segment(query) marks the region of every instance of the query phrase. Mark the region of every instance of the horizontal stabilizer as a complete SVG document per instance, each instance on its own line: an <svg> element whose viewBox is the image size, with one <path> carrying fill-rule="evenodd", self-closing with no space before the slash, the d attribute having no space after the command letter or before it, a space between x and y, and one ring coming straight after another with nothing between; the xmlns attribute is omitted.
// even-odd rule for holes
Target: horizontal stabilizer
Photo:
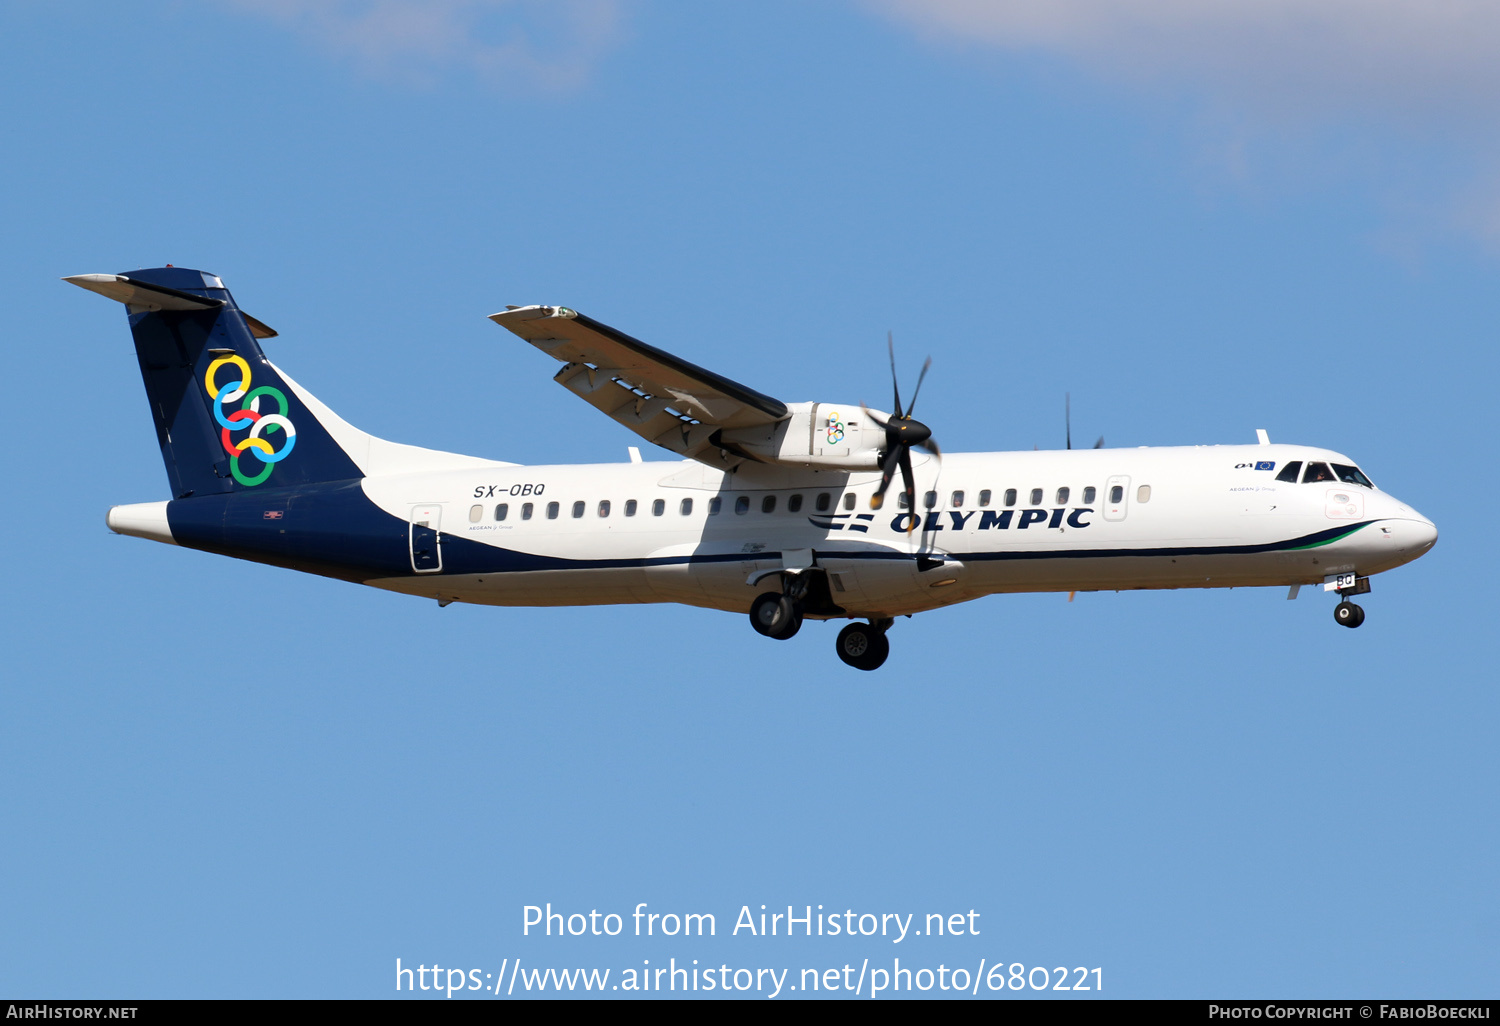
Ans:
<svg viewBox="0 0 1500 1026"><path fill-rule="evenodd" d="M121 303L141 307L153 311L169 310L180 311L218 309L224 305L223 301L193 295L163 286L142 282L122 275L104 274L90 274L66 277L62 279Z"/></svg>
<svg viewBox="0 0 1500 1026"><path fill-rule="evenodd" d="M223 301L194 295L164 286L145 282L122 275L108 274L89 274L65 277L63 280L127 305L155 312L164 310L185 311L217 309L225 305ZM277 337L278 333L257 319L240 311L254 338L261 339Z"/></svg>

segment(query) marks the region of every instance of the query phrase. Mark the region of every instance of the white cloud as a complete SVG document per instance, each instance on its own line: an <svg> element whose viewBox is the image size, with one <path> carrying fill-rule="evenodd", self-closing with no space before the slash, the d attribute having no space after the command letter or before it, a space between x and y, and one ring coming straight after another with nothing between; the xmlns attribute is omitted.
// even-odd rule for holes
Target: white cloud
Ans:
<svg viewBox="0 0 1500 1026"><path fill-rule="evenodd" d="M1294 120L1348 113L1397 119L1414 128L1498 112L1500 101L1500 4L1492 0L866 0L867 4L932 36L1062 55L1106 75L1145 84L1188 85L1257 114Z"/></svg>
<svg viewBox="0 0 1500 1026"><path fill-rule="evenodd" d="M270 20L355 63L367 72L422 82L432 81L456 70L495 83L526 83L546 89L568 89L585 82L596 59L616 41L620 24L619 0L228 0L232 8Z"/></svg>
<svg viewBox="0 0 1500 1026"><path fill-rule="evenodd" d="M1197 106L1192 131L1199 143L1196 163L1245 188L1273 181L1359 182L1400 225L1393 236L1460 230L1500 247L1500 37L1500 3L1495 0L856 0L935 43L1057 57L1138 96L1165 95Z"/></svg>

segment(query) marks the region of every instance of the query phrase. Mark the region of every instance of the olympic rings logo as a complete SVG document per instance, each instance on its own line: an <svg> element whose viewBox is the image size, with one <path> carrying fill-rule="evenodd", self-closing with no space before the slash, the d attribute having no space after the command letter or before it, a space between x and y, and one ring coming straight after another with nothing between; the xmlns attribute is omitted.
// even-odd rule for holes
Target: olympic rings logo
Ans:
<svg viewBox="0 0 1500 1026"><path fill-rule="evenodd" d="M266 385L250 390L251 373L248 363L237 354L215 359L208 367L205 376L206 391L213 400L212 408L215 418L221 427L221 444L231 459L231 473L237 482L247 487L261 484L270 476L275 465L291 454L296 442L296 429L287 415L289 407L285 393L274 387ZM241 469L241 457L251 449L263 466L258 474L249 477ZM230 366L239 372L239 378L221 386L216 383L217 374L224 366ZM262 398L274 400L278 407L276 413L261 413ZM267 435L285 434L284 443L278 450ZM241 401L241 407L225 415L224 405ZM248 436L236 441L230 435L247 429Z"/></svg>
<svg viewBox="0 0 1500 1026"><path fill-rule="evenodd" d="M838 412L830 412L827 423L826 436L828 444L837 444L845 438L845 427Z"/></svg>

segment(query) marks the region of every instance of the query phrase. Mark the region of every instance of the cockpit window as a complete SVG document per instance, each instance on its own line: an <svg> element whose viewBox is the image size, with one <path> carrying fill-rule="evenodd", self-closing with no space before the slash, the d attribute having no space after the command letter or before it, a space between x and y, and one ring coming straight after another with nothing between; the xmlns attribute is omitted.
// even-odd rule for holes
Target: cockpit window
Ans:
<svg viewBox="0 0 1500 1026"><path fill-rule="evenodd" d="M1334 476L1327 464L1320 462L1310 462L1304 475L1302 483L1330 482L1335 480Z"/></svg>
<svg viewBox="0 0 1500 1026"><path fill-rule="evenodd" d="M1300 472L1302 468L1302 460L1289 462L1285 467L1276 477L1277 481L1288 483L1297 483Z"/></svg>
<svg viewBox="0 0 1500 1026"><path fill-rule="evenodd" d="M1340 482L1355 484L1374 489L1373 483L1356 467L1347 465L1333 464L1333 468Z"/></svg>

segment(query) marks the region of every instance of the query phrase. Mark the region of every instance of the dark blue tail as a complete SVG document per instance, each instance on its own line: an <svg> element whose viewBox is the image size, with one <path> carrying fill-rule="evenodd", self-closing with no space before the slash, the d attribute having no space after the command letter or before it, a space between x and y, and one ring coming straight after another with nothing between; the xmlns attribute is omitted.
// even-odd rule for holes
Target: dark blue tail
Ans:
<svg viewBox="0 0 1500 1026"><path fill-rule="evenodd" d="M275 488L362 477L362 472L265 357L256 339L275 335L257 320L246 317L214 274L184 268L166 267L129 271L119 275L85 275L67 280L126 304L140 367L174 498L182 498L257 488Z"/></svg>

